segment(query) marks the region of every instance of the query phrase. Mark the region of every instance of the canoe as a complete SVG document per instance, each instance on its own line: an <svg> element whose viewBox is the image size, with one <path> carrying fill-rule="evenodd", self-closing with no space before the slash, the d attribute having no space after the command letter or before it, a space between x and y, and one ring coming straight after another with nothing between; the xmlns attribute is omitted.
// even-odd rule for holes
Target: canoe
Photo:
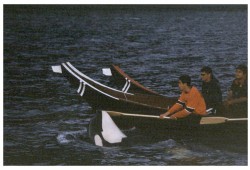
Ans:
<svg viewBox="0 0 250 170"><path fill-rule="evenodd" d="M122 143L128 137L123 130L122 123L128 125L128 124L135 129L138 129L146 135L153 137L159 136L163 137L176 138L184 139L184 138L192 140L196 138L200 141L203 140L206 142L210 143L214 141L219 141L224 140L225 142L240 143L240 145L247 145L247 118L231 118L211 116L203 117L192 115L182 119L174 120L166 118L167 119L159 119L158 116L142 114L136 114L113 111L105 111L103 110L98 112L94 118L90 121L89 128L89 135L96 145L103 146L107 146Z"/></svg>
<svg viewBox="0 0 250 170"><path fill-rule="evenodd" d="M162 96L162 95L144 86L134 79L126 74L119 66L112 64L112 66L110 69L111 74L114 81L117 86L121 86L124 85L123 89L127 90L125 91L130 91L136 93L141 93L146 94L157 95ZM234 117L247 117L247 113L245 108L247 108L247 106L240 107L242 106L240 105L239 107L237 104L234 106L227 107L223 106L221 107L220 112L217 112L217 115L225 116L233 118Z"/></svg>
<svg viewBox="0 0 250 170"><path fill-rule="evenodd" d="M115 83L119 86L123 86L122 91L130 92L134 92L146 94L155 95L161 95L156 92L144 86L137 81L132 78L123 71L119 66L112 64L112 67L110 68L111 72L113 78Z"/></svg>
<svg viewBox="0 0 250 170"><path fill-rule="evenodd" d="M100 109L107 110L113 110L123 112L140 113L142 112L148 114L158 115L167 111L177 100L177 98L171 97L173 98L160 95L154 95L143 93L133 92L135 93L130 93L127 91L118 90L104 85L90 78L78 70L70 63L66 62L58 66L51 66L54 72L63 74L69 81L73 87L77 89L77 91L82 99L91 105L94 110ZM247 117L247 112L238 107L237 110L231 108L222 110L222 112L216 114L231 117Z"/></svg>
<svg viewBox="0 0 250 170"><path fill-rule="evenodd" d="M230 135L235 137L238 139L243 136L243 140L247 139L247 121L229 121L225 123L216 123L201 125L201 117L191 115L186 118L177 120L164 120L152 118L148 118L151 116L160 116L158 115L165 112L176 102L177 98L169 98L164 96L138 93L132 93L127 91L123 91L112 88L102 84L88 77L77 69L70 63L66 62L58 66L52 66L53 72L60 73L68 79L73 88L75 88L81 99L91 105L93 109L106 111L106 118L112 123L105 123L106 129L110 129L109 125L116 125L115 133L119 134L118 137L112 135L113 129L107 133L112 142L117 143L127 136L118 129L127 129L133 127L143 130L149 130L154 133L163 132L164 135L166 131L171 133L189 136L193 135L197 136L202 135L208 136L216 134L219 136ZM99 121L91 121L90 124L92 128L90 128L92 139L95 138L100 145L104 138L101 134L103 129L103 121L101 126ZM139 116L120 116L114 115L114 112L133 114L141 115ZM107 115L111 115L110 119ZM144 117L146 115L149 117ZM100 135L95 135L97 133Z"/></svg>
<svg viewBox="0 0 250 170"><path fill-rule="evenodd" d="M243 123L247 123L248 118L229 118L211 115L203 116L192 114L184 118L182 118L175 120L168 118L170 117L165 117L164 119L160 119L159 115L153 115L143 114L142 112L138 114L128 113L113 111L103 111L110 115L112 118L117 119L115 118L121 119L125 119L130 120L128 119L137 120L132 123L136 127L142 128L144 129L149 127L150 128L153 126L157 128L158 127L165 129L174 129L177 127L183 130L188 128L203 127L211 127L217 125L222 126L220 125L228 124ZM163 123L163 125L161 126L157 126L161 123ZM140 120L143 120L144 123L141 123ZM129 121L125 121L126 123Z"/></svg>
<svg viewBox="0 0 250 170"><path fill-rule="evenodd" d="M153 95L137 93L131 93L115 89L102 84L92 79L81 72L73 66L69 61L58 66L51 66L54 72L63 74L68 80L72 86L77 92L83 100L90 104L92 108L96 110L99 109L112 110L137 113L142 111L147 114L153 114L158 115L167 111L169 107L170 107L176 102L177 98L169 98L164 96L158 95Z"/></svg>

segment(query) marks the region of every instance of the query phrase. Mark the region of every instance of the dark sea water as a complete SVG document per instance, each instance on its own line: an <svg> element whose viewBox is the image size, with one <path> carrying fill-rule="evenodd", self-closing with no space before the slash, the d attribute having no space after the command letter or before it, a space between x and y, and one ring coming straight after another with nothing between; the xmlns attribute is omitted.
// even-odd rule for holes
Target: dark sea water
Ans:
<svg viewBox="0 0 250 170"><path fill-rule="evenodd" d="M87 130L89 122L94 116L90 106L86 103L81 103L76 90L71 88L65 78L52 72L51 66L69 61L81 71L99 82L109 85L109 78L102 75L101 69L116 63L129 75L144 85L166 96L178 96L179 92L177 84L178 77L182 74L189 74L193 80L193 84L200 88L200 68L205 65L212 67L215 75L220 81L224 99L234 76L235 68L238 64L247 63L247 6L121 6L36 6L12 6L4 5L4 131L4 165L248 165L248 160L247 146L218 140L216 144L213 139L205 142L183 139L179 136L168 138L166 130L166 137L156 140L138 132L132 132L133 145L126 146L102 147L95 146L88 136Z"/></svg>

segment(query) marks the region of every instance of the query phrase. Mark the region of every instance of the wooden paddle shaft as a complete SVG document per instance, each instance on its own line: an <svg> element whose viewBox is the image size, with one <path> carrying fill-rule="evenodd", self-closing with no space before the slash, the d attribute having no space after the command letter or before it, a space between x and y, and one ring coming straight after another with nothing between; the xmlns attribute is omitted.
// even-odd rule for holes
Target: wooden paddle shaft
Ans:
<svg viewBox="0 0 250 170"><path fill-rule="evenodd" d="M225 121L247 121L249 119L247 118L231 118L233 119L229 118Z"/></svg>
<svg viewBox="0 0 250 170"><path fill-rule="evenodd" d="M221 117L202 117L200 121L201 126L203 123L203 125L208 124L216 124L225 123L231 121L247 121L247 118L233 118L229 119L231 118ZM112 111L106 111L112 116L124 116L135 117L152 118L160 119L160 116L153 115L137 114L127 113ZM164 119L170 119L170 117L164 117Z"/></svg>
<svg viewBox="0 0 250 170"><path fill-rule="evenodd" d="M110 115L117 116L123 116L138 117L151 118L155 118L160 119L160 116L152 115L137 114L127 113L118 112L112 111L107 111ZM170 119L170 117L164 117L164 119Z"/></svg>

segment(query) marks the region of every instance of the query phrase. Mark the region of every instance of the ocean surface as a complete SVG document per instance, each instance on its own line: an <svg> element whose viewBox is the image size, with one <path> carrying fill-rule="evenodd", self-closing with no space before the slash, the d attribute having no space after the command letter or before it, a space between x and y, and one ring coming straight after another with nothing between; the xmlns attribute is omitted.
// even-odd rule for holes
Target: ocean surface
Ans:
<svg viewBox="0 0 250 170"><path fill-rule="evenodd" d="M126 73L145 86L166 96L179 96L177 81L180 74L189 74L192 78L194 86L201 87L200 71L201 67L206 65L212 68L221 85L224 100L234 77L235 68L238 64L247 63L247 6L169 6L165 5L155 6L132 5L128 6L88 6L80 5L72 6L58 5L54 6L10 5L4 5L4 126L4 149L4 165L166 165L248 165L248 150L246 144L234 144L222 140L215 143L213 139L203 142L195 140L171 136L162 137L158 140L153 139L148 135L136 130L131 133L132 144L123 146L103 147L95 146L88 136L88 125L94 114L90 106L86 103L80 102L76 89L71 88L68 81L62 76L52 72L51 66L69 61L82 72L105 85L109 85L110 79L102 74L102 68L106 68L113 64L119 65Z"/></svg>

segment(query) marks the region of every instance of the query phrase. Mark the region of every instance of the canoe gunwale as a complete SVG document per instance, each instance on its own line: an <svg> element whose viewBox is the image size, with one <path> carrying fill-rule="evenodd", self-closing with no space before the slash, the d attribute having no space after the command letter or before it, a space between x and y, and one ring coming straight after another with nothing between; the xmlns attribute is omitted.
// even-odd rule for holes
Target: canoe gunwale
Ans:
<svg viewBox="0 0 250 170"><path fill-rule="evenodd" d="M123 77L123 78L126 82L129 81L135 86L133 87L142 90L140 91L147 93L145 94L157 95L161 95L156 92L144 86L137 81L132 78L123 71L119 66L112 64L112 71L116 73L114 74L117 74L122 77Z"/></svg>
<svg viewBox="0 0 250 170"><path fill-rule="evenodd" d="M126 93L121 91L104 85L90 78L75 68L71 63L67 62L61 64L64 69L72 76L80 82L78 83L84 83L84 85L89 87L93 90L100 93L101 94L106 96L106 97L114 99L118 101L123 101L121 102L136 105L138 105L138 107L142 107L152 109L156 109L157 113L156 114L162 113L166 111L168 107L162 107L158 105L153 105L148 102L147 99L156 100L160 100L158 101L164 100L168 102L167 100L171 100L173 99L168 99L161 96L152 95L144 94L138 94ZM139 99L146 102L142 102L138 101L138 99ZM79 91L80 85L78 85L78 90L76 91ZM84 95L80 95L83 97L84 99ZM142 98L146 97L145 98L145 99Z"/></svg>

